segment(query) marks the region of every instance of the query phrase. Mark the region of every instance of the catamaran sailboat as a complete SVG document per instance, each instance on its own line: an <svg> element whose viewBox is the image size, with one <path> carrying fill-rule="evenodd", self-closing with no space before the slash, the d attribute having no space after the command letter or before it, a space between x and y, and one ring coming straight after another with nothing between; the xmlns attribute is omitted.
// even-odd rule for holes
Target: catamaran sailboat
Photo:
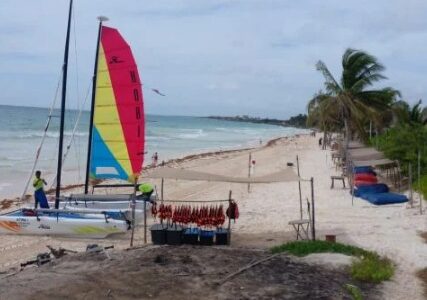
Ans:
<svg viewBox="0 0 427 300"><path fill-rule="evenodd" d="M135 206L137 217L143 214L144 200L134 198L135 194L119 195L96 195L88 194L89 178L96 179L118 179L128 181L130 187L136 188L135 183L142 169L144 154L145 127L142 89L137 67L131 49L117 29L105 26L100 23L96 59L94 71L94 85L93 89L86 177L84 194L75 194L65 198L62 203L63 208L93 211L107 210L112 211L123 211L126 215L130 215L132 202Z"/></svg>
<svg viewBox="0 0 427 300"><path fill-rule="evenodd" d="M141 84L135 62L129 47L116 29L103 26L102 22L107 18L100 17L94 73L89 138L88 161L85 185L85 197L87 197L89 178L90 174L93 178L115 178L126 179L135 185L142 166L144 150L144 116ZM125 209L112 205L111 209L106 207L99 207L92 209L82 206L70 208L69 202L60 203L61 197L61 176L63 157L63 140L69 42L73 0L70 0L66 41L64 56L62 88L61 116L57 174L56 180L55 209L19 209L0 216L0 234L62 235L95 238L102 238L112 234L126 232L130 227L131 221L135 222L140 211L133 208L130 220L129 215L130 208Z"/></svg>

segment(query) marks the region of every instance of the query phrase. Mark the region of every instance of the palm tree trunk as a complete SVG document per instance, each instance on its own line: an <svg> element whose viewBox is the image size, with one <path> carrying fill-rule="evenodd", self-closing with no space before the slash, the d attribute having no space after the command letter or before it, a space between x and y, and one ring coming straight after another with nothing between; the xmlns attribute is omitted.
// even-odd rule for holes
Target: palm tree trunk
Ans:
<svg viewBox="0 0 427 300"><path fill-rule="evenodd" d="M344 119L345 135L345 148L346 152L347 152L349 145L351 132L350 134L350 124L349 120L345 117Z"/></svg>
<svg viewBox="0 0 427 300"><path fill-rule="evenodd" d="M326 150L327 133L327 132L325 128L324 127L323 134L323 139L322 150Z"/></svg>

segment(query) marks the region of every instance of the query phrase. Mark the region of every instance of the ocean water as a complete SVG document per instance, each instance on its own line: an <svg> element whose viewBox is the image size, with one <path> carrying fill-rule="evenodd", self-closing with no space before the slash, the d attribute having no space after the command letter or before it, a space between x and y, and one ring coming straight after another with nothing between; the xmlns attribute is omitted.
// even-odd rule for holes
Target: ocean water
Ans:
<svg viewBox="0 0 427 300"><path fill-rule="evenodd" d="M290 128L268 125L226 121L195 117L147 115L146 120L146 141L145 150L148 152L145 157L145 164L149 164L153 153L158 151L159 161L182 157L186 155L204 152L258 146L260 141L265 142L272 138L304 132L302 129ZM42 108L7 106L0 105L0 197L17 196L21 194L35 158L36 151L42 136L48 114L48 109ZM89 121L89 112L83 112L81 119L67 156L63 169L64 184L79 183L83 182L86 163L86 155ZM58 143L59 139L59 111L55 111L41 152L37 169L41 169L47 182L52 184L56 172ZM78 111L70 110L66 114L64 149L70 142L74 125L78 115Z"/></svg>

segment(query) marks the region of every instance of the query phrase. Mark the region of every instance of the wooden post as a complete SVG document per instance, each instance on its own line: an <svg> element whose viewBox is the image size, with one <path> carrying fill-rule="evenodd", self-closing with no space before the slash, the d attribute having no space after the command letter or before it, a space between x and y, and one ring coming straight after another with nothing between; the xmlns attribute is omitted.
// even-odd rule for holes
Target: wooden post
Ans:
<svg viewBox="0 0 427 300"><path fill-rule="evenodd" d="M164 197L164 178L162 178L161 181L161 200L163 203Z"/></svg>
<svg viewBox="0 0 427 300"><path fill-rule="evenodd" d="M249 157L248 170L248 178L250 178L251 167L252 155L253 154L249 153ZM250 183L248 183L248 193L250 193Z"/></svg>
<svg viewBox="0 0 427 300"><path fill-rule="evenodd" d="M395 168L398 175L395 181L396 185L398 185L398 191L400 192L401 190L402 182L401 169L399 161L396 160L396 163L397 167Z"/></svg>
<svg viewBox="0 0 427 300"><path fill-rule="evenodd" d="M228 221L228 237L227 244L230 245L231 243L231 219L229 216ZM232 197L232 190L229 191L229 196L228 200L229 204L229 207L231 207ZM231 212L230 213L231 215Z"/></svg>
<svg viewBox="0 0 427 300"><path fill-rule="evenodd" d="M410 162L408 165L409 181L409 187L410 203L412 209L413 207L413 197L412 180L412 166Z"/></svg>
<svg viewBox="0 0 427 300"><path fill-rule="evenodd" d="M418 150L418 188L419 192L420 206L420 214L422 214L423 213L422 208L422 203L423 199L422 199L421 182L421 152L422 151Z"/></svg>
<svg viewBox="0 0 427 300"><path fill-rule="evenodd" d="M351 194L352 196L352 206L354 206L354 170L353 172L354 166L351 166L351 172L348 176L349 179L351 175L351 180L349 180Z"/></svg>
<svg viewBox="0 0 427 300"><path fill-rule="evenodd" d="M312 230L312 240L316 240L315 225L315 208L314 191L314 180L312 176L310 180L311 184L311 198L312 202L311 206L312 216L312 222L311 226Z"/></svg>
<svg viewBox="0 0 427 300"><path fill-rule="evenodd" d="M132 201L131 206L132 212L131 229L131 234L130 247L133 247L134 238L135 224L135 213L136 199L137 183L137 179L135 179L134 190L134 192L132 196Z"/></svg>
<svg viewBox="0 0 427 300"><path fill-rule="evenodd" d="M144 244L147 244L147 201L144 200Z"/></svg>
<svg viewBox="0 0 427 300"><path fill-rule="evenodd" d="M302 200L301 185L300 178L298 181L299 192L300 208L300 219L304 218L303 217ZM300 177L299 160L298 154L296 157L297 165L297 173L298 177Z"/></svg>

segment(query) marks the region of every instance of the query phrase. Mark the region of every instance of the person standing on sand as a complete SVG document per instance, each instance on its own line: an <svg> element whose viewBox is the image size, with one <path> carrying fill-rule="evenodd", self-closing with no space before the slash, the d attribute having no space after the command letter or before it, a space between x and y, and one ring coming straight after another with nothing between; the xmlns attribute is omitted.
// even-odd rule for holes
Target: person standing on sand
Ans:
<svg viewBox="0 0 427 300"><path fill-rule="evenodd" d="M35 172L35 178L33 182L33 186L35 190L34 194L35 202L35 208L37 209L39 204L40 204L40 208L45 208L49 209L49 207L47 199L43 188L48 183L42 178L41 177L41 170L40 172L39 170Z"/></svg>
<svg viewBox="0 0 427 300"><path fill-rule="evenodd" d="M158 154L159 153L155 152L152 157L152 166L155 167L157 166L158 158Z"/></svg>

